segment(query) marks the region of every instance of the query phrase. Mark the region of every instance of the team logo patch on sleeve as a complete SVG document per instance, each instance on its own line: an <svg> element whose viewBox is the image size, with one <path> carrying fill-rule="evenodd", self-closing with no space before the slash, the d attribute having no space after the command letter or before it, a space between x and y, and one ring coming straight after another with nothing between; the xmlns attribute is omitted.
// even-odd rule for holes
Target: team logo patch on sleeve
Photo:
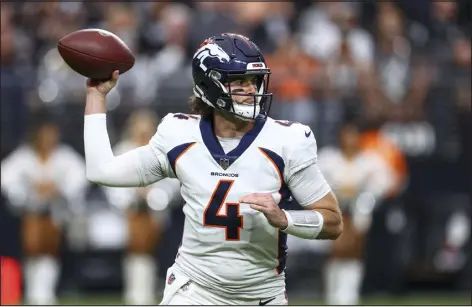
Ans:
<svg viewBox="0 0 472 307"><path fill-rule="evenodd" d="M172 272L170 276L169 276L167 281L168 285L171 285L175 280L176 279L174 274Z"/></svg>

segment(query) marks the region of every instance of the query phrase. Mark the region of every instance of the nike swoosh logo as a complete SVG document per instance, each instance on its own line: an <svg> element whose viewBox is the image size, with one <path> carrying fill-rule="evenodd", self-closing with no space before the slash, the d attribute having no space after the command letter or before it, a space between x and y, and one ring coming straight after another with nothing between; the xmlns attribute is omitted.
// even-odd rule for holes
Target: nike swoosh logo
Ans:
<svg viewBox="0 0 472 307"><path fill-rule="evenodd" d="M305 136L308 138L311 134L311 131L307 132L305 132Z"/></svg>
<svg viewBox="0 0 472 307"><path fill-rule="evenodd" d="M260 306L266 305L275 299L275 297L274 297L270 299L265 301L260 300L259 305Z"/></svg>

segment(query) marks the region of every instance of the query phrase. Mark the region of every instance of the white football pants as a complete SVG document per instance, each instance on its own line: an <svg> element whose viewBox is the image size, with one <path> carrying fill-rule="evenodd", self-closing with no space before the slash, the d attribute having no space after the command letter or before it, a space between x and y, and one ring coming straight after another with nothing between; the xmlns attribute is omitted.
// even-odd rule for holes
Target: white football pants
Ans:
<svg viewBox="0 0 472 307"><path fill-rule="evenodd" d="M190 280L187 276L183 275L179 272L175 272L172 267L168 269L166 279L166 284L163 298L160 305L253 305L288 305L288 301L286 295L282 294L278 296L266 298L262 298L259 300L232 300L218 296L218 295L208 291Z"/></svg>

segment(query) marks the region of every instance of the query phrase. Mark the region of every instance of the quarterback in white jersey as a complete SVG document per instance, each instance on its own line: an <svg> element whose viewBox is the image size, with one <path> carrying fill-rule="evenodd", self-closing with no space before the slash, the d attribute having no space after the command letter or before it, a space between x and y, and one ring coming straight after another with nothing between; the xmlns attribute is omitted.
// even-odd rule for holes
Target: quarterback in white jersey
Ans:
<svg viewBox="0 0 472 307"><path fill-rule="evenodd" d="M163 119L149 144L118 156L113 156L106 129L105 96L115 85L118 79L117 70L110 81L98 83L89 80L85 114L84 137L88 179L96 183L109 186L145 186L167 177L176 178L181 182L181 193L184 200L185 221L183 238L174 265L168 270L162 305L224 304L261 305L286 305L285 282L286 239L288 234L308 239L336 239L342 231L342 217L337 201L317 165L317 148L315 138L310 128L302 124L273 120L267 116L272 96L267 90L270 72L258 47L246 37L235 34L223 34L207 39L195 53L192 63L194 86L194 95L191 100L191 107L195 114L169 114ZM283 210L293 196L305 210Z"/></svg>

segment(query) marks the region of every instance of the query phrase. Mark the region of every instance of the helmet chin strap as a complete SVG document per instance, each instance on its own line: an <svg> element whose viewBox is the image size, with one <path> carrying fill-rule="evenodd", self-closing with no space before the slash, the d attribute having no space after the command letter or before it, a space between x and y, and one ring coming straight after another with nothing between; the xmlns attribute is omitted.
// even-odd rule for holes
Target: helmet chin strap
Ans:
<svg viewBox="0 0 472 307"><path fill-rule="evenodd" d="M232 112L228 113L239 119L245 121L251 121L255 119L260 112L260 107L259 103L260 99L259 96L256 100L258 104L256 106L252 105L240 104L234 101L233 100L232 107ZM200 94L200 88L196 85L193 90L195 96L203 100L207 104L213 108L218 109L215 105L206 98L205 95Z"/></svg>
<svg viewBox="0 0 472 307"><path fill-rule="evenodd" d="M247 105L239 104L235 102L233 102L233 106L234 115L240 119L246 121L251 121L255 119L256 117L260 112L260 107L259 105L253 106L255 105Z"/></svg>

